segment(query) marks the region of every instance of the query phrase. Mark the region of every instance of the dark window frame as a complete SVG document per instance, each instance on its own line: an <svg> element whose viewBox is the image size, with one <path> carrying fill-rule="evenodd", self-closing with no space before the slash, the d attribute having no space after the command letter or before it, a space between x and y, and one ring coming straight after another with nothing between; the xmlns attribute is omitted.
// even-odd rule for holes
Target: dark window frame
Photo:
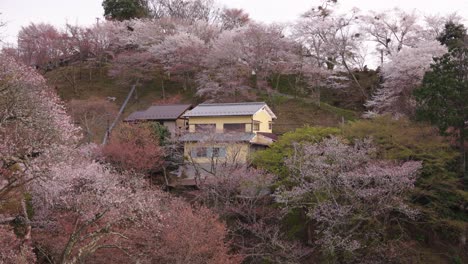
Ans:
<svg viewBox="0 0 468 264"><path fill-rule="evenodd" d="M191 154L190 154L192 158L225 158L227 155L226 147L224 146L221 146L217 147L193 147L191 150Z"/></svg>
<svg viewBox="0 0 468 264"><path fill-rule="evenodd" d="M211 156L217 158L225 158L227 154L226 153L226 147L212 147L211 150Z"/></svg>
<svg viewBox="0 0 468 264"><path fill-rule="evenodd" d="M246 132L246 124L244 123L225 123L224 122L223 127L224 132ZM235 127L237 128L228 128L225 126L230 126Z"/></svg>
<svg viewBox="0 0 468 264"><path fill-rule="evenodd" d="M261 122L259 121L253 121L252 128L253 131L260 131L260 126Z"/></svg>
<svg viewBox="0 0 468 264"><path fill-rule="evenodd" d="M216 124L194 124L195 132L205 132L212 133L216 132Z"/></svg>
<svg viewBox="0 0 468 264"><path fill-rule="evenodd" d="M209 152L207 147L193 147L191 151L191 157L194 158L205 158L209 156L208 153Z"/></svg>

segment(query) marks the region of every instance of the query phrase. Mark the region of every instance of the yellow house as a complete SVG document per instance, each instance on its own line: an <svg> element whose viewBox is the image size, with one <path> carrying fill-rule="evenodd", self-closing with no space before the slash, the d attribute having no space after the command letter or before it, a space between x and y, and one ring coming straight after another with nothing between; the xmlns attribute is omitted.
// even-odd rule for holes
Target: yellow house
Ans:
<svg viewBox="0 0 468 264"><path fill-rule="evenodd" d="M189 129L188 133L182 136L180 140L184 143L184 158L192 163L207 166L211 166L222 163L227 163L231 164L236 163L243 164L247 162L251 153L259 148L264 148L272 143L276 140L276 136L272 132L272 126L276 116L264 102L249 102L245 103L219 103L213 104L205 103L197 106L182 116L188 119Z"/></svg>

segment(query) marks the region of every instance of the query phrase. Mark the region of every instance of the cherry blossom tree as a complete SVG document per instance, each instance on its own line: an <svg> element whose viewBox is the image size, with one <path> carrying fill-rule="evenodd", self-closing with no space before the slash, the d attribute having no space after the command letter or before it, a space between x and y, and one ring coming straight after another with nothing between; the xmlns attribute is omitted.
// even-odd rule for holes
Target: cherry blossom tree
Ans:
<svg viewBox="0 0 468 264"><path fill-rule="evenodd" d="M420 162L410 161L400 164L389 161L372 160L374 150L369 140L357 141L352 145L346 145L340 138L332 137L315 144L296 145L293 155L286 162L290 172L289 187L283 186L277 189L275 193L276 202L283 205L287 210L304 208L309 218L316 222L315 228L318 235L317 243L324 252L340 256L346 252L356 254L361 248L377 247L385 245L385 228L388 223L397 223L406 217L412 219L417 217L418 212L410 207L405 202L405 194L412 189L421 166Z"/></svg>
<svg viewBox="0 0 468 264"><path fill-rule="evenodd" d="M23 243L15 234L13 230L0 226L0 263L15 263L22 264L35 263L36 257L31 247Z"/></svg>
<svg viewBox="0 0 468 264"><path fill-rule="evenodd" d="M163 216L160 204L164 195L150 188L143 178L136 175L126 175L116 174L104 166L93 162L89 162L75 154L70 156L66 162L51 167L48 177L34 183L31 187L35 212L33 220L37 224L33 230L39 239L41 234L46 238L38 241L44 248L48 248L51 254L58 257L57 263L77 263L98 250L106 248L116 248L124 250L122 240L126 240L125 229L120 233L120 228L129 225L141 228L157 226ZM59 231L60 237L50 241L48 234L54 234Z"/></svg>
<svg viewBox="0 0 468 264"><path fill-rule="evenodd" d="M216 96L216 94L235 94L250 88L267 88L267 79L274 71L276 65L288 60L287 54L291 44L284 36L280 27L276 26L267 26L251 23L244 27L222 32L218 38L214 41L213 45L204 62L205 70L198 75L197 80L199 88L198 93L202 95Z"/></svg>
<svg viewBox="0 0 468 264"><path fill-rule="evenodd" d="M100 260L102 263L129 262L150 263L171 261L196 260L200 263L239 263L238 258L228 253L228 244L224 243L226 234L224 225L218 221L217 216L204 207L194 208L177 198L172 197L153 186L140 174L127 172L119 173L107 165L94 162L89 159L94 151L92 146L85 146L78 149L69 149L62 161L49 167L47 176L33 182L29 189L33 199L34 216L31 220L33 224L33 238L40 253L39 257L58 263L80 263L84 261Z"/></svg>
<svg viewBox="0 0 468 264"><path fill-rule="evenodd" d="M216 6L213 0L153 0L149 1L152 12L154 17L159 19L162 18L170 18L189 21L192 22L200 20L205 21L212 21L216 20L218 16L219 10Z"/></svg>
<svg viewBox="0 0 468 264"><path fill-rule="evenodd" d="M385 62L386 57L395 55L405 47L411 47L422 39L424 30L419 17L415 12L407 12L397 8L378 12L372 11L362 17L361 29L366 35L368 39L376 43L378 53L379 51L381 65Z"/></svg>
<svg viewBox="0 0 468 264"><path fill-rule="evenodd" d="M159 74L160 70L160 64L156 60L151 53L143 51L144 52L136 52L128 51L120 53L113 61L110 68L108 72L109 75L114 78L118 78L119 81L125 84L137 84L141 81L145 81L150 80Z"/></svg>
<svg viewBox="0 0 468 264"><path fill-rule="evenodd" d="M319 92L319 87L324 84L325 81L330 74L330 72L323 68L318 66L311 60L306 58L304 46L291 44L288 49L283 51L284 58L275 63L272 69L274 77L271 77L272 85L274 89L279 90L280 78L286 78L291 89L295 97L310 93L320 99Z"/></svg>
<svg viewBox="0 0 468 264"><path fill-rule="evenodd" d="M0 28L2 28L6 26L6 22L4 21L2 20L4 19L0 20ZM0 13L1 16L3 14L1 13Z"/></svg>
<svg viewBox="0 0 468 264"><path fill-rule="evenodd" d="M251 21L250 20L249 15L243 9L229 8L225 8L222 12L220 16L221 24L223 29L226 30L231 30L235 28L242 27Z"/></svg>
<svg viewBox="0 0 468 264"><path fill-rule="evenodd" d="M456 13L452 13L444 16L438 15L426 15L424 18L424 29L423 36L424 34L424 39L431 40L437 39L437 37L438 37L442 34L446 24L450 22L457 24L460 24L463 18Z"/></svg>
<svg viewBox="0 0 468 264"><path fill-rule="evenodd" d="M0 239L9 238L10 247L0 249L0 261L24 263L29 263L34 260L34 256L29 248L31 236L30 231L31 224L29 220L23 193L30 183L46 174L50 165L56 162L60 162L63 146L67 146L76 142L78 129L71 124L70 119L66 114L55 92L45 84L44 78L31 68L20 63L13 58L1 53L0 58L0 204L8 203L18 204L21 209L13 211L3 211L0 220L0 224L7 224L14 219L21 219L21 226L25 230L22 238L15 238L2 228ZM0 240L0 244L5 242Z"/></svg>
<svg viewBox="0 0 468 264"><path fill-rule="evenodd" d="M369 117L379 114L391 114L397 117L403 115L414 115L415 105L412 94L415 89L420 86L425 72L429 69L434 57L439 57L447 52L447 48L436 41L432 41L425 41L417 43L414 47L405 47L398 53L390 57L390 61L383 66L382 71L382 75L384 82L381 88L377 90L373 96L365 105L371 110L365 114Z"/></svg>
<svg viewBox="0 0 468 264"><path fill-rule="evenodd" d="M330 70L335 69L343 69L349 74L360 90L363 97L367 96L365 92L353 71L354 64L358 58L364 56L362 53L365 49L360 49L363 40L362 35L357 29L359 10L355 8L346 14L338 13L334 3L327 2L319 7L314 7L303 14L293 28L293 37L308 50L307 55L316 63L317 67L325 67Z"/></svg>
<svg viewBox="0 0 468 264"><path fill-rule="evenodd" d="M58 31L53 25L41 23L37 24L32 23L24 28L23 26L18 35L18 51L23 62L29 65L36 65L45 68L48 63L54 63L60 56L69 54L69 48L67 44L67 35Z"/></svg>
<svg viewBox="0 0 468 264"><path fill-rule="evenodd" d="M91 45L90 50L96 57L99 62L106 62L106 53L113 51L111 47L115 46L118 41L117 40L116 32L118 32L118 27L116 22L108 21L104 21L106 22L101 22L97 23L90 28L89 34Z"/></svg>
<svg viewBox="0 0 468 264"><path fill-rule="evenodd" d="M8 192L30 180L36 172L44 169L51 154L56 150L59 145L67 145L76 142L78 129L72 125L70 120L53 89L47 86L43 77L31 68L23 65L14 59L0 53L0 165L1 169L18 168L11 172L15 177L8 179L6 185L0 185L0 193ZM4 177L3 173L0 178Z"/></svg>
<svg viewBox="0 0 468 264"><path fill-rule="evenodd" d="M195 36L202 40L209 46L211 42L215 40L219 35L222 31L222 28L217 24L212 23L201 20L196 21L189 23L185 21L180 21L174 20L174 24L176 28L175 31L179 33L185 32Z"/></svg>
<svg viewBox="0 0 468 264"><path fill-rule="evenodd" d="M154 135L149 126L144 124L122 124L117 130L113 132L110 138L110 142L101 148L102 158L117 168L124 170L131 170L144 173L161 168L164 157L163 149L159 146L158 137Z"/></svg>
<svg viewBox="0 0 468 264"><path fill-rule="evenodd" d="M69 36L69 44L75 54L79 54L79 60L82 61L87 58L91 56L91 51L92 47L91 40L91 29L87 28L76 25L66 24L66 29Z"/></svg>
<svg viewBox="0 0 468 264"><path fill-rule="evenodd" d="M201 69L201 64L202 60L206 55L208 49L204 42L199 38L191 34L183 32L180 32L168 37L160 44L152 47L149 50L162 65L166 73L171 76L171 75L180 76L182 80L184 90L186 90L189 84L189 80L193 79L194 75Z"/></svg>
<svg viewBox="0 0 468 264"><path fill-rule="evenodd" d="M193 208L188 204L179 200L175 200L172 204L171 209L175 211L170 223L162 227L161 234L161 241L164 246L158 247L157 251L159 256L158 261L162 263L211 263L215 264L222 263L241 263L243 258L239 255L229 255L229 244L224 242L228 234L228 230L224 224L218 221L218 216L207 208L200 206Z"/></svg>
<svg viewBox="0 0 468 264"><path fill-rule="evenodd" d="M226 165L218 167L215 175L201 182L199 186L201 192L198 198L227 220L232 239L232 245L240 250L241 254L245 256L247 261L256 263L263 261L277 263L296 263L309 253L300 243L288 240L281 230L281 220L284 215L281 211L274 208L271 192L276 177L264 171L243 166L235 166Z"/></svg>
<svg viewBox="0 0 468 264"><path fill-rule="evenodd" d="M119 173L107 166L90 160L90 156L93 152L90 146L76 148L78 129L71 124L71 119L66 114L53 90L46 86L43 78L33 70L2 54L0 71L1 113L0 123L1 151L0 198L2 203L11 198L17 199L25 189L31 195L34 212L33 218L29 220L27 212L22 216L28 231L32 226L32 233L25 233L25 241L32 239L37 247L40 259L47 258L51 261L59 263L77 263L91 259L104 251L110 251L104 259L116 256L125 262L139 260L143 263L151 263L163 256L155 254L163 239L160 235L163 227L168 227L174 217L181 217L171 207L172 198L151 186L140 174L130 173ZM6 247L0 250L1 261L32 262L34 256L28 248L29 244L18 240L10 231L1 228L0 243L4 244L4 238L8 239L9 245L16 248ZM225 250L223 256L220 248L227 249L227 245L220 244L224 239L223 232L211 233L211 239L219 245L214 253L199 243L194 242L190 245L204 248L197 251L212 256L231 258ZM214 229L208 226L200 230L200 236L208 235ZM0 225L12 220L0 218ZM214 215L211 221L206 221L207 225L215 224ZM193 219L200 216L197 212L193 211ZM204 210L204 216L210 215ZM223 225L216 222L216 226ZM223 259L216 263L223 263ZM155 252L152 256L149 252Z"/></svg>
<svg viewBox="0 0 468 264"><path fill-rule="evenodd" d="M111 45L115 51L135 50L140 51L144 51L149 47L160 43L168 35L174 34L176 27L176 22L171 19L165 18L160 20L148 19L134 19L120 22L118 21L107 21L99 24L109 36L111 40Z"/></svg>

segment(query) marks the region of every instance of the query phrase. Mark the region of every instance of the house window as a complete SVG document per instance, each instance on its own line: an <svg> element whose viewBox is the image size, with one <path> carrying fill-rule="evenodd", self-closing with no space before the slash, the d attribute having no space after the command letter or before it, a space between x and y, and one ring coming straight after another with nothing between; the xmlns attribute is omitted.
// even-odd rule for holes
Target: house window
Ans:
<svg viewBox="0 0 468 264"><path fill-rule="evenodd" d="M216 147L212 148L212 157L226 157L226 151L225 147Z"/></svg>
<svg viewBox="0 0 468 264"><path fill-rule="evenodd" d="M269 130L272 130L272 122L269 122Z"/></svg>
<svg viewBox="0 0 468 264"><path fill-rule="evenodd" d="M212 147L214 148L208 147L195 147L197 148L192 148L191 153L191 157L194 158L199 158L216 157L221 158L226 157L226 151L225 147Z"/></svg>
<svg viewBox="0 0 468 264"><path fill-rule="evenodd" d="M245 132L245 124L224 124L223 126L224 132Z"/></svg>
<svg viewBox="0 0 468 264"><path fill-rule="evenodd" d="M191 152L191 155L193 158L208 157L208 148L204 147L196 147L198 148L193 148Z"/></svg>
<svg viewBox="0 0 468 264"><path fill-rule="evenodd" d="M254 121L253 126L253 131L259 131L260 129L260 122L256 121Z"/></svg>
<svg viewBox="0 0 468 264"><path fill-rule="evenodd" d="M195 124L195 132L205 132L212 133L216 132L216 124Z"/></svg>

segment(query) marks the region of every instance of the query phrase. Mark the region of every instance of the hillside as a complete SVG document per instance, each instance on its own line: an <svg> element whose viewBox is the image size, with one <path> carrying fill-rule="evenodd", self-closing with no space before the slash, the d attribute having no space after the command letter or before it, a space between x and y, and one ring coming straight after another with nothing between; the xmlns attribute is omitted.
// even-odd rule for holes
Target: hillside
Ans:
<svg viewBox="0 0 468 264"><path fill-rule="evenodd" d="M301 264L327 263L332 264L382 263L449 264L468 263L468 40L467 15L441 10L442 14L431 14L434 3L399 7L362 4L356 9L340 1L295 1L272 8L278 1L244 1L233 6L222 0L102 0L67 11L57 3L46 10L29 5L19 10L15 19L8 8L0 12L0 127L0 263L70 263L108 263L269 264L278 263ZM10 20L20 23L11 44L1 32L11 26ZM268 5L270 18L261 16ZM32 9L38 16L23 16ZM52 21L63 15L64 24ZM442 3L449 8L460 5ZM69 24L73 16L80 18Z"/></svg>
<svg viewBox="0 0 468 264"><path fill-rule="evenodd" d="M345 121L353 120L359 117L359 112L333 106L325 102L319 102L304 95L296 98L287 88L285 83L284 87L280 86L278 90L282 92L266 93L262 91L258 92L257 98L237 98L238 101L265 101L270 105L278 117L274 126L274 133L281 134L306 125L323 126L338 126ZM127 96L131 85L121 83L107 75L107 67L98 68L84 62L82 66L70 66L58 68L44 74L50 85L56 89L60 97L66 102L73 99L86 100L92 98L100 98L115 97L114 105L119 108ZM181 84L175 81L164 80L164 92L163 90L161 76L156 76L151 80L141 84L125 109L123 119L134 111L145 109L153 104L168 101L172 103L188 103L197 104L203 102L202 98L196 96L193 90L184 91ZM324 98L334 105L341 93L329 94ZM347 105L358 105L348 97Z"/></svg>

